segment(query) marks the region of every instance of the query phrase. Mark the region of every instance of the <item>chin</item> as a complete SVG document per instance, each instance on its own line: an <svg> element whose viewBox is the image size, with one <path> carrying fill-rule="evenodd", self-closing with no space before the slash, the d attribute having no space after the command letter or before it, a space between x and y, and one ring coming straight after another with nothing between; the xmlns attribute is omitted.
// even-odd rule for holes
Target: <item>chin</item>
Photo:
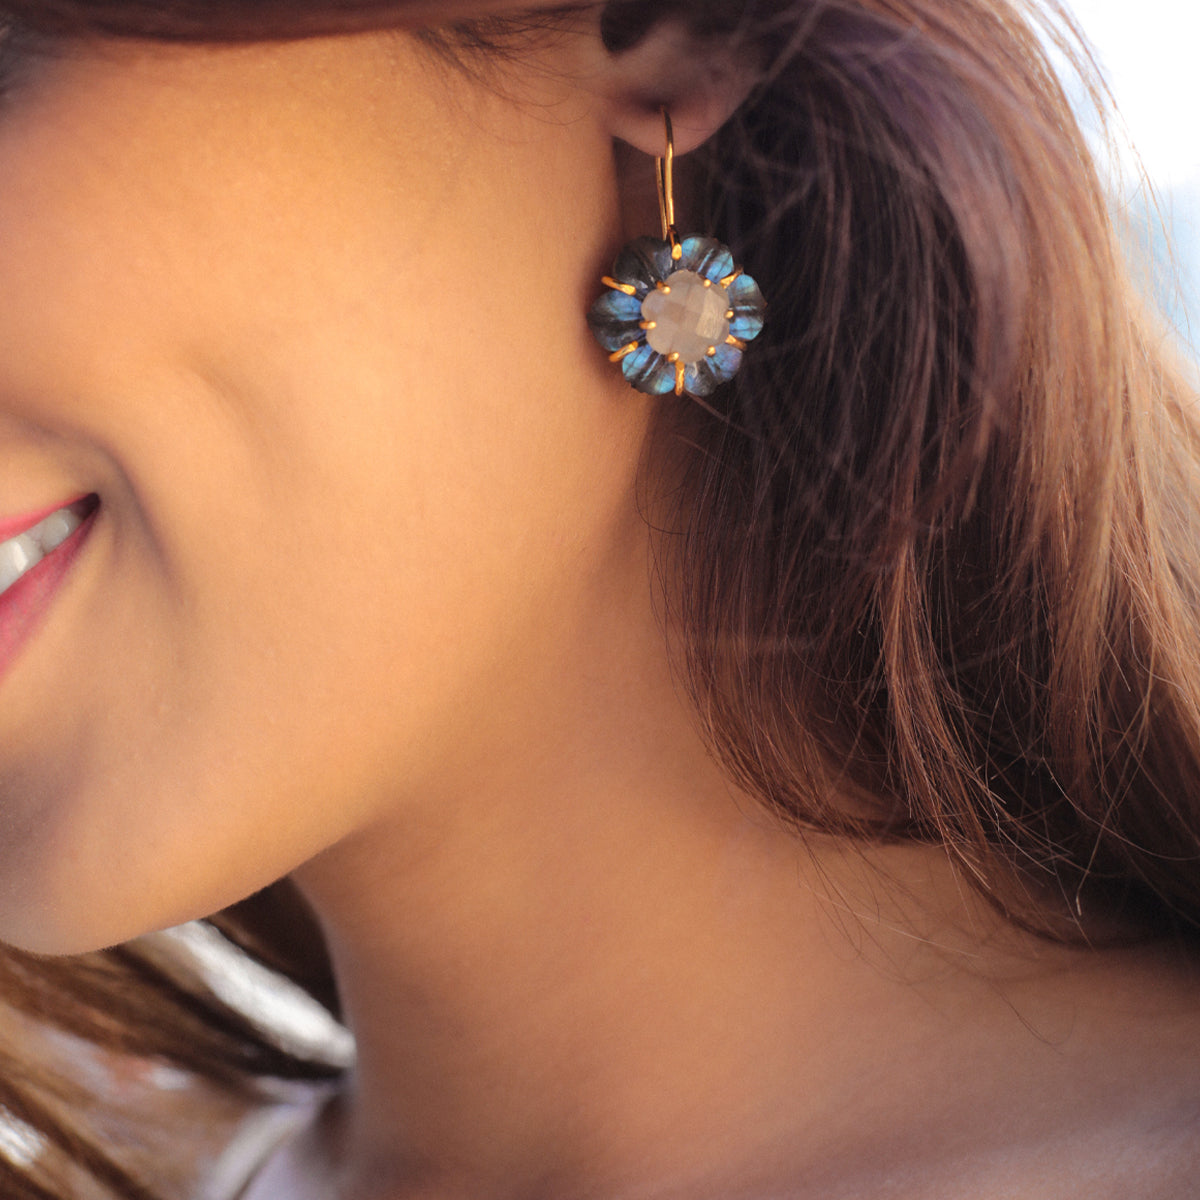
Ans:
<svg viewBox="0 0 1200 1200"><path fill-rule="evenodd" d="M64 957L86 954L106 949L177 922L171 920L159 921L133 904L123 905L120 913L111 911L110 905L82 893L66 899L55 894L41 897L35 894L18 897L8 894L0 904L0 943L20 951L46 957Z"/></svg>
<svg viewBox="0 0 1200 1200"><path fill-rule="evenodd" d="M168 891L169 881L162 878L128 876L115 882L100 871L91 876L85 868L73 872L63 869L61 859L47 872L0 870L0 943L21 951L47 957L75 956L103 950L210 914L243 898L243 894L208 893L188 895ZM245 888L246 895L257 889L252 886Z"/></svg>

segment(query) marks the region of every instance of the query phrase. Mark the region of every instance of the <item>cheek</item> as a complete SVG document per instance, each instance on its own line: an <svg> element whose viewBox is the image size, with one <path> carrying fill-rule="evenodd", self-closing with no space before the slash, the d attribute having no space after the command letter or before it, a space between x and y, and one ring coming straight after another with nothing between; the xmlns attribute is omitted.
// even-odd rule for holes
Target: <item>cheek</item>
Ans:
<svg viewBox="0 0 1200 1200"><path fill-rule="evenodd" d="M480 757L498 735L496 699L517 689L532 663L564 654L573 619L606 563L624 557L633 494L622 463L592 451L585 474L546 424L537 439L493 457L459 439L435 456L425 436L414 438L399 461L356 461L357 474L327 467L325 476L259 474L251 488L232 471L201 486L184 459L158 461L177 486L155 507L155 529L117 500L103 510L85 557L45 637L14 677L27 721L8 713L0 788L8 823L0 850L0 874L12 890L0 907L0 931L6 939L58 952L117 940L214 910L265 884L380 816L407 810L415 828L436 820L455 762Z"/></svg>
<svg viewBox="0 0 1200 1200"><path fill-rule="evenodd" d="M626 572L642 541L633 485L647 411L600 369L584 322L604 223L583 198L604 189L586 164L605 161L604 146L549 135L537 121L510 133L503 153L459 146L433 104L408 119L415 143L383 159L312 113L248 131L212 130L212 106L199 99L193 128L147 129L145 96L123 113L116 96L104 108L109 136L39 147L0 211L0 242L9 247L0 356L21 423L70 447L43 459L105 499L93 541L45 635L6 687L0 783L8 835L0 846L0 937L47 950L84 949L211 911L274 879L384 812L410 806L415 827L434 820L454 762L479 755L497 734L493 698L512 693L534 663L567 659L573 628L605 579ZM413 178L412 163L439 162L432 177Z"/></svg>
<svg viewBox="0 0 1200 1200"><path fill-rule="evenodd" d="M160 505L163 540L142 532L136 517L109 509L76 583L90 602L62 613L62 645L64 669L47 685L36 711L56 713L51 727L17 730L24 780L0 784L8 804L16 797L34 827L0 854L0 875L19 886L22 907L2 933L11 940L41 939L39 949L81 949L213 911L285 873L354 831L401 811L417 830L441 819L436 806L460 801L449 783L461 762L481 759L511 727L505 698L518 694L534 663L567 660L573 624L609 567L622 576L636 524L627 454L606 459L592 442L585 472L576 451L564 455L550 423L516 453L493 458L458 441L438 457L417 437L399 462L356 464L360 474L333 471L285 489L247 492L229 475L224 486ZM521 721L543 721L532 701Z"/></svg>

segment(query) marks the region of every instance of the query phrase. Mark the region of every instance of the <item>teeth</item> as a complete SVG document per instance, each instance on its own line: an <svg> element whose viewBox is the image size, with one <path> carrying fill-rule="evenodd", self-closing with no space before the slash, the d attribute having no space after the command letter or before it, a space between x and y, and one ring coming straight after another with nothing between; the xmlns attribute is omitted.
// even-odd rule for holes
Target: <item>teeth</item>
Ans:
<svg viewBox="0 0 1200 1200"><path fill-rule="evenodd" d="M0 545L0 592L6 590L44 557L45 552L39 543L29 534L22 534Z"/></svg>
<svg viewBox="0 0 1200 1200"><path fill-rule="evenodd" d="M82 506L76 505L57 511L32 528L0 544L0 594L4 593L46 556L64 543L82 524L85 515L79 511Z"/></svg>

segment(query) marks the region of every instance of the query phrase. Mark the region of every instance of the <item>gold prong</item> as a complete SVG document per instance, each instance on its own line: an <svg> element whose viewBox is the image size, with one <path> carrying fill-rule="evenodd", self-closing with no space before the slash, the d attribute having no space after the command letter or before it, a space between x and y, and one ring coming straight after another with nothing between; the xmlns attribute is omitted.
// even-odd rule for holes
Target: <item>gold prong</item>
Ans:
<svg viewBox="0 0 1200 1200"><path fill-rule="evenodd" d="M635 296L638 290L633 285L622 283L608 276L604 276L601 281L603 285L620 292L629 296Z"/></svg>
<svg viewBox="0 0 1200 1200"><path fill-rule="evenodd" d="M675 364L680 361L680 356L679 352L672 352L668 357L667 361L670 363Z"/></svg>
<svg viewBox="0 0 1200 1200"><path fill-rule="evenodd" d="M712 281L705 277L702 281L702 286L707 289L712 287Z"/></svg>
<svg viewBox="0 0 1200 1200"><path fill-rule="evenodd" d="M659 281L655 284L657 289L664 294L670 294L671 290L670 286L663 281Z"/></svg>
<svg viewBox="0 0 1200 1200"><path fill-rule="evenodd" d="M732 335L731 335L726 338L726 343L740 350L745 350L747 346L746 342Z"/></svg>
<svg viewBox="0 0 1200 1200"><path fill-rule="evenodd" d="M657 323L653 320L643 320L639 322L639 327L644 331L650 331L657 328Z"/></svg>
<svg viewBox="0 0 1200 1200"><path fill-rule="evenodd" d="M723 278L720 282L720 285L727 290L735 280L743 274L742 268L738 268L731 274Z"/></svg>
<svg viewBox="0 0 1200 1200"><path fill-rule="evenodd" d="M725 312L725 318L728 322L734 320L736 315L735 310L730 309Z"/></svg>
<svg viewBox="0 0 1200 1200"><path fill-rule="evenodd" d="M672 247L672 259L675 261L680 261L682 257L683 253L681 244L677 242L673 242Z"/></svg>
<svg viewBox="0 0 1200 1200"><path fill-rule="evenodd" d="M681 361L675 361L675 394L681 397L684 393L685 364Z"/></svg>
<svg viewBox="0 0 1200 1200"><path fill-rule="evenodd" d="M610 362L618 362L626 356L638 349L640 342L633 341L609 355Z"/></svg>
<svg viewBox="0 0 1200 1200"><path fill-rule="evenodd" d="M718 348L714 345L707 348L706 353L707 357L714 357L717 353Z"/></svg>

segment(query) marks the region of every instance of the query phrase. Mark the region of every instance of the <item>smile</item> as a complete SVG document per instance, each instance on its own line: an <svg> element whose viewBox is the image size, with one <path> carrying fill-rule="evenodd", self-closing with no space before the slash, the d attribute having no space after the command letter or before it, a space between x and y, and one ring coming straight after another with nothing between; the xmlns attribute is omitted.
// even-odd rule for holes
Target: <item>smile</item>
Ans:
<svg viewBox="0 0 1200 1200"><path fill-rule="evenodd" d="M48 513L0 522L0 535L7 535L0 543L0 681L4 678L25 644L32 638L67 578L94 524L93 518L99 507L99 499L93 494Z"/></svg>
<svg viewBox="0 0 1200 1200"><path fill-rule="evenodd" d="M65 543L79 528L96 507L95 498L90 496L54 512L23 532L0 543L0 596L5 593L42 561Z"/></svg>

